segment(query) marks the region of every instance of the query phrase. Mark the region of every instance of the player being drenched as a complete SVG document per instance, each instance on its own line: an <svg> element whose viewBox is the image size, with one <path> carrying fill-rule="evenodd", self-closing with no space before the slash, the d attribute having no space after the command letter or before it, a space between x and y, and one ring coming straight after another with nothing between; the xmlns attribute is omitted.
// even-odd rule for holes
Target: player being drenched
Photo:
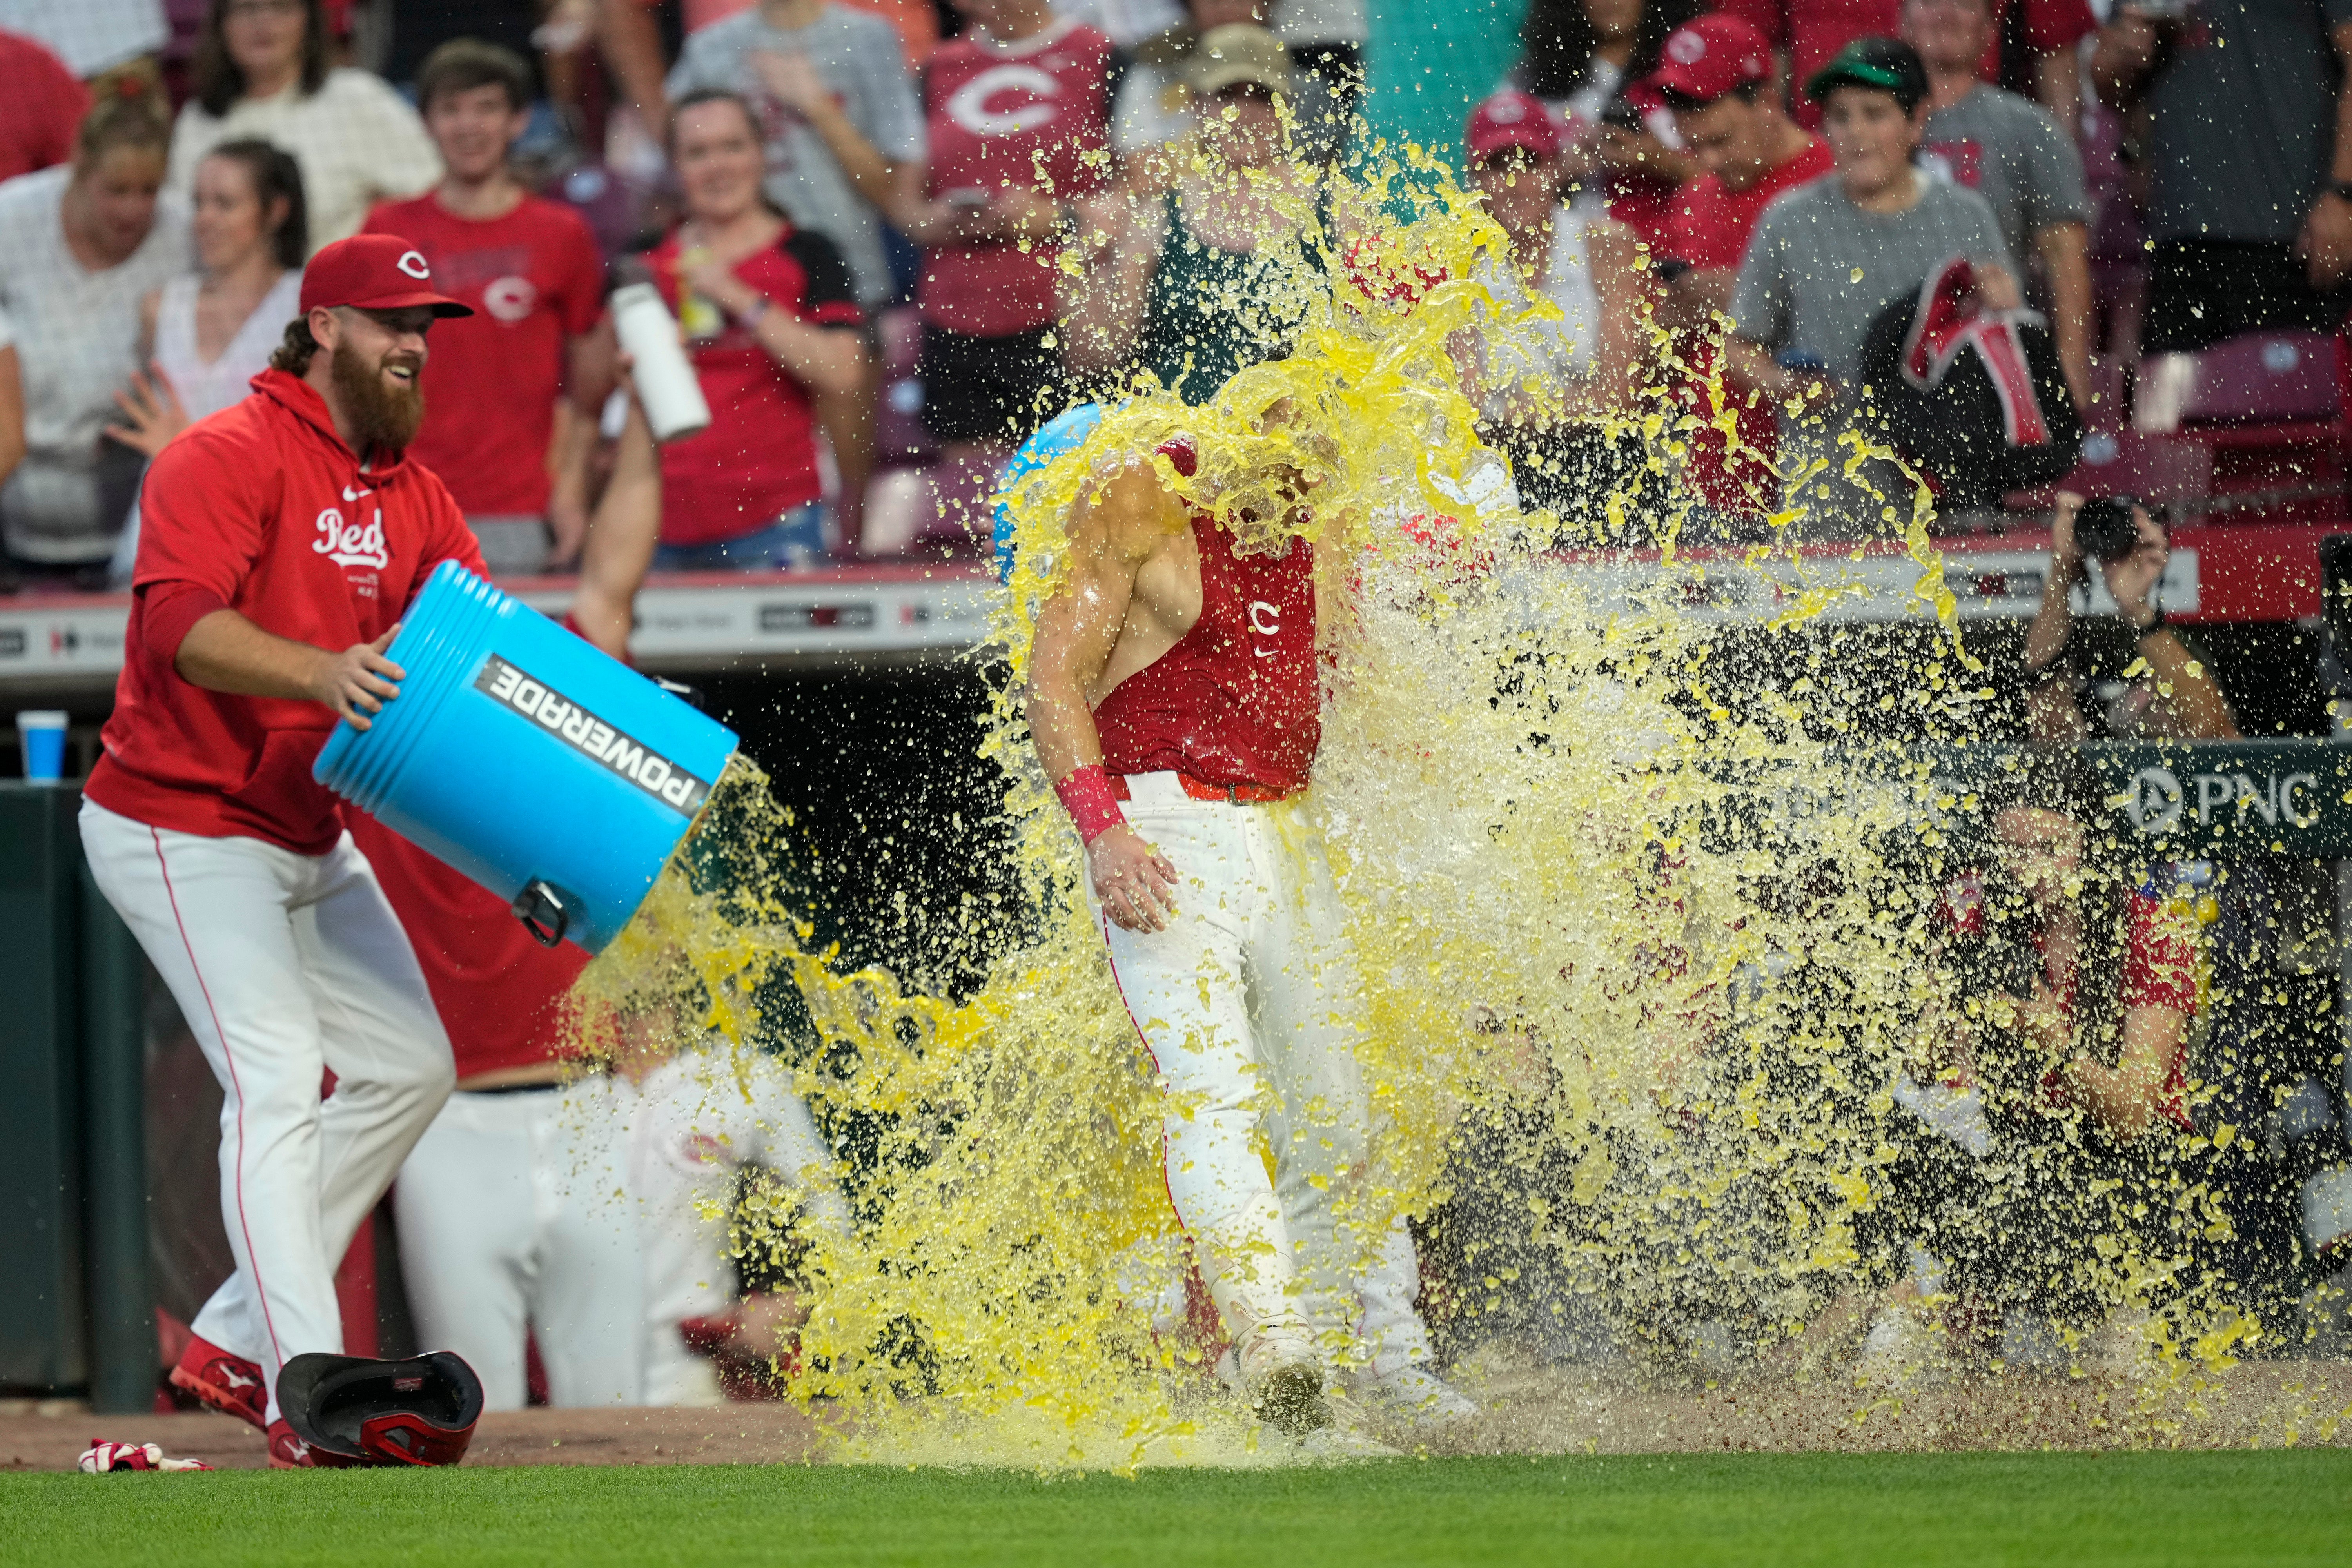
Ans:
<svg viewBox="0 0 2352 1568"><path fill-rule="evenodd" d="M1082 498L1071 520L1067 579L1038 616L1027 712L1040 758L1082 836L1115 977L1162 1080L1167 1187L1235 1352L1251 1408L1276 1428L1303 1438L1334 1424L1324 1392L1326 1358L1347 1365L1351 1390L1410 1422L1445 1423L1473 1413L1468 1402L1427 1370L1428 1337L1412 1304L1419 1282L1412 1241L1402 1219L1375 1235L1349 1217L1360 1200L1370 1117L1357 1063L1359 983L1339 933L1336 895L1318 840L1291 799L1305 788L1320 738L1313 547L1286 530L1307 483L1277 457L1244 480L1256 510L1227 493L1247 541L1188 504L1144 461L1110 472ZM1197 456L1181 440L1160 449L1178 473L1193 476ZM1271 1181L1255 1141L1262 1132L1276 1156ZM1275 404L1261 429L1280 424L1286 409Z"/></svg>
<svg viewBox="0 0 2352 1568"><path fill-rule="evenodd" d="M451 1088L452 1054L407 937L310 765L338 718L365 730L404 675L384 655L403 610L443 560L484 572L472 533L437 479L403 457L424 416L416 384L434 318L471 312L434 290L425 259L403 238L369 234L329 245L307 268L298 319L247 399L189 429L159 455L143 483L133 610L114 710L79 820L92 875L166 983L224 1092L220 1152L224 1216L236 1270L203 1308L173 1383L268 1432L273 1466L312 1462L279 1411L278 1372L295 1355L343 1350L333 1269Z"/></svg>

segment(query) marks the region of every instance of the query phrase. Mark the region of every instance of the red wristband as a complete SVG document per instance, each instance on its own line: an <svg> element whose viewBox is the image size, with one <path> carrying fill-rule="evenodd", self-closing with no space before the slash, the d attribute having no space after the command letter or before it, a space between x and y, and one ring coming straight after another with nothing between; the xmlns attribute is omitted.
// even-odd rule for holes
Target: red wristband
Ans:
<svg viewBox="0 0 2352 1568"><path fill-rule="evenodd" d="M1108 829L1126 823L1106 770L1098 764L1081 765L1055 784L1055 793L1077 827L1083 842L1089 844Z"/></svg>

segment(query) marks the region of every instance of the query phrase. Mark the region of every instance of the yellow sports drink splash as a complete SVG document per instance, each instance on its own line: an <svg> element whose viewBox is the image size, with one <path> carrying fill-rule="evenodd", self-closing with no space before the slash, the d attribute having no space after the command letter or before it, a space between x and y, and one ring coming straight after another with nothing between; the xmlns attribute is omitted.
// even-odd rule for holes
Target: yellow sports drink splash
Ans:
<svg viewBox="0 0 2352 1568"><path fill-rule="evenodd" d="M1968 742L1992 705L1927 533L1931 498L1858 432L1835 457L1787 459L1777 508L1749 555L1786 560L1802 588L1772 624L1729 636L1683 613L1709 566L1681 549L1699 509L1677 480L1698 422L1667 394L1689 371L1661 331L1648 384L1620 407L1552 409L1639 447L1671 498L1662 510L1619 492L1569 518L1514 507L1465 391L1464 357L1557 312L1502 279L1506 237L1443 172L1412 157L1375 167L1302 221L1304 323L1287 357L1243 371L1203 407L1143 381L1119 389L1092 437L1005 494L1018 546L985 651L998 675L986 755L1000 766L1019 889L976 989L926 996L818 942L790 815L740 763L637 921L589 970L575 998L589 1047L621 1058L717 1034L784 1060L838 1150L851 1229L782 1237L788 1219L737 1218L744 1255L793 1254L809 1313L787 1381L856 1455L1058 1465L1246 1458L1255 1429L1212 1373L1218 1336L1185 1307L1190 1257L1160 1176L1161 1093L1108 973L1078 842L1036 763L1021 714L1036 610L1061 584L1068 520L1106 476L1140 464L1254 550L1314 539L1326 688L1321 749L1307 796L1269 811L1311 814L1331 855L1362 977L1366 1072L1380 1121L1366 1204L1416 1223L1432 1275L1423 1307L1444 1342L1507 1339L1608 1365L1625 1388L1748 1377L1864 1410L1884 1395L1847 1372L1892 1302L1948 1341L1962 1374L2000 1376L2006 1342L1924 1233L1958 1257L2003 1247L2049 1259L2053 1365L2078 1369L2122 1342L2159 1413L2178 1379L2219 1372L2256 1331L2196 1249L2218 1226L2200 1136L2153 1131L2094 1180L2080 1174L2081 1118L1991 1173L1962 1136L1924 1139L1897 1091L1949 1089L1953 1039L1994 1037L1937 923L1941 889L1969 860L1947 835L1979 802L1937 787L1922 765L1854 765L1874 733ZM1916 636L1894 640L1820 623L1843 580L1796 552L1806 517L1834 489L1916 561ZM1562 555L1622 540L1631 520L1664 547L1648 588L1600 594ZM1966 1199L1920 1195L1921 1159L1991 1186ZM1199 457L1185 476L1159 449L1181 437ZM2094 855L2070 873L2076 893L2105 876Z"/></svg>

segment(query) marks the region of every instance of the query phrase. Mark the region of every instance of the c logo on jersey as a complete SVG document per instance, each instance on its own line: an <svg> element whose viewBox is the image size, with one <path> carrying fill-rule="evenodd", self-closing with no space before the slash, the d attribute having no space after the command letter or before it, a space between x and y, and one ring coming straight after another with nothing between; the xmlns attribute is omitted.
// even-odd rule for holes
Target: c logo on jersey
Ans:
<svg viewBox="0 0 2352 1568"><path fill-rule="evenodd" d="M493 279L484 289L484 304L488 313L499 321L509 324L520 322L529 317L536 302L536 287L527 277L509 275Z"/></svg>
<svg viewBox="0 0 2352 1568"><path fill-rule="evenodd" d="M1259 637L1271 638L1280 636L1280 607L1266 601L1252 601L1248 606L1247 613L1250 628ZM1256 657L1266 658L1276 657L1278 650L1266 647L1258 647L1253 649Z"/></svg>
<svg viewBox="0 0 2352 1568"><path fill-rule="evenodd" d="M320 536L313 544L314 552L326 555L341 567L369 566L380 571L388 567L389 560L380 507L367 524L347 523L339 509L331 506L319 512L315 524Z"/></svg>
<svg viewBox="0 0 2352 1568"><path fill-rule="evenodd" d="M413 249L404 253L395 264L400 270L414 279L422 281L430 280L430 268L421 252Z"/></svg>
<svg viewBox="0 0 2352 1568"><path fill-rule="evenodd" d="M1034 66L1009 64L991 68L971 79L950 96L944 108L950 121L976 136L986 138L1013 134L1046 125L1055 119L1058 108L1050 100L1058 97L1061 84L1054 76ZM988 100L1003 91L1022 91L1046 101L1031 101L1001 112L988 110Z"/></svg>

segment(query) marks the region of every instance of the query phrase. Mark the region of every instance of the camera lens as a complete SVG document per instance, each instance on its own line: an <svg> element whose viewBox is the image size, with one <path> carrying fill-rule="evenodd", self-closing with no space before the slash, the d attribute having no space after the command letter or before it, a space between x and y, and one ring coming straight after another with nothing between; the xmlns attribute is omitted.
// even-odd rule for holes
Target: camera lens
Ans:
<svg viewBox="0 0 2352 1568"><path fill-rule="evenodd" d="M2137 539L2133 515L2133 503L2128 498L2105 498L2085 502L2074 520L2074 537L2083 551L2102 562L2114 563L2129 555Z"/></svg>

